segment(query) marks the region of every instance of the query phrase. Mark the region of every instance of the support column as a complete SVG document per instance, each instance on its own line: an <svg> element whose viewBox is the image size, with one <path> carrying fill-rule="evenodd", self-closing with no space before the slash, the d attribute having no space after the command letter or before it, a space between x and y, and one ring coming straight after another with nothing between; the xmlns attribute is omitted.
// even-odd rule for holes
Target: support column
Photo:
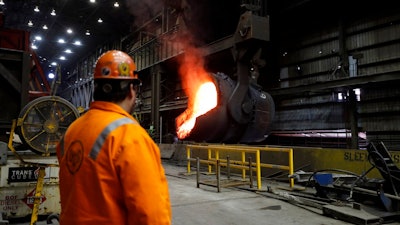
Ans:
<svg viewBox="0 0 400 225"><path fill-rule="evenodd" d="M351 143L350 148L354 149L358 149L359 148L358 131L358 124L357 101L357 97L354 91L355 90L349 90L349 103L348 101L349 110L348 108L350 126L351 132Z"/></svg>
<svg viewBox="0 0 400 225"><path fill-rule="evenodd" d="M151 119L152 123L155 133L154 139L158 139L160 144L161 143L160 128L160 110L160 86L161 74L160 67L161 66L157 65L151 68L151 83L152 87L151 94Z"/></svg>

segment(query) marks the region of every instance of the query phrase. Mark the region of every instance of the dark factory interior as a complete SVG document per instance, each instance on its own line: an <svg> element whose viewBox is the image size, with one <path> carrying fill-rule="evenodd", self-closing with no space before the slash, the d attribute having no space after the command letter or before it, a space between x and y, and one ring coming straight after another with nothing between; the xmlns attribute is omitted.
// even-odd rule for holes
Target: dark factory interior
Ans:
<svg viewBox="0 0 400 225"><path fill-rule="evenodd" d="M57 90L61 96L71 101L75 106L87 108L90 101L78 89L83 88L85 93L91 88L85 88L90 81L93 60L107 48L123 48L135 56L147 51L152 51L143 62L138 60L138 68L144 82L142 101L138 113L147 129L154 128L155 139L167 138L175 133L174 119L185 107L185 94L179 88L179 78L176 73L180 50L166 44L169 38L177 38L180 33L187 32L195 48L217 48L204 58L204 65L209 72L236 76L237 65L230 49L226 47L235 32L241 14L248 8L254 7L254 14L267 17L266 24L259 28L267 32L268 40L258 40L260 51L257 84L273 96L276 114L267 133L265 143L333 147L365 148L369 141L377 139L386 141L387 145L394 149L399 148L399 135L397 125L398 103L395 99L397 84L396 67L389 67L396 59L391 53L384 62L367 61L365 54L374 51L380 51L385 43L395 45L396 40L392 38L368 45L356 43L350 47L351 39L357 39L356 31L368 36L368 31L346 30L354 23L370 20L380 21L379 28L386 26L394 27L397 23L395 16L383 21L388 15L397 13L392 1L383 1L387 4L370 4L359 1L330 1L326 3L315 1L220 1L216 2L206 1L199 3L192 1L124 1L118 2L98 1L94 3L87 1L30 1L16 0L0 6L2 11L2 24L4 28L28 31L30 35L28 43L38 49L33 51L44 74L58 73L62 80ZM152 92L150 73L154 70L155 64L161 72L157 93ZM158 56L154 44L164 45L167 51L164 56ZM382 86L387 88L387 94L373 93ZM156 94L160 101L151 102L150 97ZM359 97L359 89L366 99L350 99ZM389 110L377 103L392 106ZM162 116L163 122L162 128L159 120ZM357 94L349 96L356 89ZM374 49L372 45L382 46ZM343 60L345 56L353 59ZM339 28L345 29L345 35ZM151 110L154 106L160 110ZM47 24L48 30L42 29ZM386 115L384 120L379 115ZM363 12L358 11L362 5ZM37 6L41 11L35 12Z"/></svg>
<svg viewBox="0 0 400 225"><path fill-rule="evenodd" d="M374 164L393 172L393 176L379 170L384 180L390 180L391 187L384 190L393 195L391 208L399 208L399 170L395 165L400 163L400 32L400 6L393 0L372 1L264 0L115 0L0 0L0 100L3 109L0 113L0 141L8 142L14 119L18 119L16 131L22 138L20 148L30 147L35 153L52 153L60 137L45 129L42 133L49 135L38 138L37 130L27 121L35 120L38 115L35 108L51 115L47 102L55 101L74 116L60 124L58 133L62 134L71 122L91 106L93 90L93 71L97 58L107 50L118 49L127 53L134 59L142 84L133 115L159 146L201 144L260 146L289 146L295 148L295 165L307 160L308 154L297 157L296 153L312 149L312 169L317 170L326 161L336 158L330 153L319 155L315 149L334 149L345 154L336 165L351 168L345 161L373 161L379 155L391 152L393 161ZM200 93L201 88L208 82L213 88ZM197 106L214 103L201 113ZM192 121L194 125L187 130L187 123ZM365 164L358 172L367 170ZM319 189L325 193L333 190Z"/></svg>

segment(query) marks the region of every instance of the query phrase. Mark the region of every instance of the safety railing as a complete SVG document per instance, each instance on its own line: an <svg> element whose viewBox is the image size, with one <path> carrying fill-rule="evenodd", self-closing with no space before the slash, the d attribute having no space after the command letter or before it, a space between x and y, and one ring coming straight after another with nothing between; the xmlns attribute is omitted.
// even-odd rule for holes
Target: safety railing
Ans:
<svg viewBox="0 0 400 225"><path fill-rule="evenodd" d="M231 154L235 155L240 154L240 160L228 159L230 164L230 168L240 169L242 173L242 178L245 179L246 175L246 171L251 170L248 168L252 168L256 172L257 188L259 191L262 187L261 176L261 168L270 168L284 170L288 170L289 184L292 189L294 186L294 180L292 175L294 174L293 155L293 148L269 147L250 146L240 145L211 145L186 145L187 157L187 173L190 174L191 172L191 162L197 159L192 157L192 151L195 149L202 150L200 151L207 150L207 159L199 159L199 162L208 165L208 172L212 172L213 165L216 165L216 160L219 160L221 163L226 165L227 160L220 158L222 152L229 156ZM267 163L262 163L260 157L260 152L282 152L288 154L288 165L282 165ZM249 167L249 161L245 161L251 153L254 156L255 160L252 160L251 167Z"/></svg>

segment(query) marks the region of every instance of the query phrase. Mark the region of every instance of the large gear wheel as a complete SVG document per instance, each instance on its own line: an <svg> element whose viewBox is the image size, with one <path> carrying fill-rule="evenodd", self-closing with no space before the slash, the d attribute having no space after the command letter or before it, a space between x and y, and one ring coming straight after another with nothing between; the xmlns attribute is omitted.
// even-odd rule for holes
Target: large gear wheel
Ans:
<svg viewBox="0 0 400 225"><path fill-rule="evenodd" d="M18 119L16 132L20 135L22 143L26 145L34 152L41 155L52 155L56 153L56 145L61 139L69 125L76 119L79 117L79 112L74 105L72 105L69 101L57 96L44 96L33 100L26 105L21 111Z"/></svg>

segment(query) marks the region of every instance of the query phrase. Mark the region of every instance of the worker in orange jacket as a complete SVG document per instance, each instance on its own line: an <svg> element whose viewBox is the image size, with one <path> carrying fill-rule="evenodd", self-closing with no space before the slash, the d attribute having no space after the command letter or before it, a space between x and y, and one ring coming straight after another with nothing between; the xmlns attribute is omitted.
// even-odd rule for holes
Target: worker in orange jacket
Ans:
<svg viewBox="0 0 400 225"><path fill-rule="evenodd" d="M131 57L122 51L112 50L100 56L96 63L94 74L94 99L89 110L71 124L57 147L57 154L60 166L59 180L61 206L60 225L145 225L171 225L171 209L167 182L161 160L159 148L145 131L131 115L135 105L137 90L141 83L134 71L136 67Z"/></svg>

